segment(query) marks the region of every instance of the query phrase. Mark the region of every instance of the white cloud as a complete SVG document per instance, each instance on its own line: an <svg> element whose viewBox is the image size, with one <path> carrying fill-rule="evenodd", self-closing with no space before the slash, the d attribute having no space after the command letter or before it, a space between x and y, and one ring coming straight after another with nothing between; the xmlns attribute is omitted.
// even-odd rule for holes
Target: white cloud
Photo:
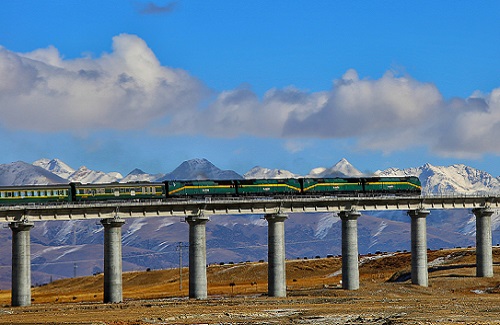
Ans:
<svg viewBox="0 0 500 325"><path fill-rule="evenodd" d="M339 79L334 81L331 89L317 92L303 91L292 86L281 89L271 89L261 98L248 87L223 91L210 100L208 87L183 70L162 66L152 51L140 37L123 34L113 38L113 51L96 58L86 57L70 60L64 59L55 47L36 50L30 53L16 53L0 47L0 103L1 123L4 128L54 132L70 130L79 133L103 129L153 129L162 134L194 134L225 138L244 136L287 138L286 149L292 152L300 151L311 142L306 139L323 138L353 138L359 147L389 152L419 146L426 146L440 155L460 157L478 157L485 153L500 154L500 147L495 145L500 137L500 87L487 94L474 92L470 98L456 98L446 102L435 85L418 81L406 75L399 76L389 71L379 79L360 78L355 70L349 70Z"/></svg>
<svg viewBox="0 0 500 325"><path fill-rule="evenodd" d="M497 145L500 138L500 88L496 88L490 94L478 96L480 94L474 94L474 96L465 100L461 99L455 99L448 103L442 111L439 117L432 126L431 135L438 136L431 142L431 148L438 153L445 156L475 158L479 157L485 153L489 153L500 154L500 147Z"/></svg>
<svg viewBox="0 0 500 325"><path fill-rule="evenodd" d="M163 67L142 39L133 35L122 34L113 38L113 51L95 59L86 57L73 60L64 60L55 48L51 47L24 54L11 52L5 49L0 49L0 108L3 126L12 129L26 129L44 131L74 130L76 131L106 128L117 129L128 129L144 127L153 121L164 118L180 110L193 110L207 90L200 82L182 70Z"/></svg>

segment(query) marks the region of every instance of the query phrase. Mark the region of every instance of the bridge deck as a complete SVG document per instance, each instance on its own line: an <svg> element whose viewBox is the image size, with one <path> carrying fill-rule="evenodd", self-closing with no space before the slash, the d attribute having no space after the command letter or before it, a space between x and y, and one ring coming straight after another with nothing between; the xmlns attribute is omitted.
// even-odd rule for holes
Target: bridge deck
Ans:
<svg viewBox="0 0 500 325"><path fill-rule="evenodd" d="M251 198L217 198L174 200L157 200L141 202L120 201L112 202L108 201L87 203L30 204L0 207L0 222L9 222L25 220L33 221L97 219L117 217L124 218L149 217L181 217L202 214L210 215L253 214L291 213L335 212L350 210L366 211L432 209L452 209L499 208L500 202L500 193L491 195L433 195L401 197L397 196L355 197L309 197L297 196L274 198L263 197Z"/></svg>

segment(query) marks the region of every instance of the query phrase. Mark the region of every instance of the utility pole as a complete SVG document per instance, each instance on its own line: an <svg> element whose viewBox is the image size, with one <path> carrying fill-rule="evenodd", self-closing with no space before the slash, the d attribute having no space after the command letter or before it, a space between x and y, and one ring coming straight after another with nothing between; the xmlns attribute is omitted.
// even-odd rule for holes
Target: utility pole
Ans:
<svg viewBox="0 0 500 325"><path fill-rule="evenodd" d="M177 247L177 249L179 252L179 291L182 291L182 270L183 266L182 261L182 249L190 246L189 245L182 242L178 242Z"/></svg>

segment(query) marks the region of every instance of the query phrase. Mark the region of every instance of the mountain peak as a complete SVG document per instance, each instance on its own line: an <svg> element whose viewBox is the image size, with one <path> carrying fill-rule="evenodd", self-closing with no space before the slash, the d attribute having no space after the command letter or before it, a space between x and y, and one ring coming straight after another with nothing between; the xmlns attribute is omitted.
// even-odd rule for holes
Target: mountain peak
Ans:
<svg viewBox="0 0 500 325"><path fill-rule="evenodd" d="M299 176L294 174L289 171L280 169L272 169L260 167L261 166L256 166L251 169L251 170L244 174L244 178L247 179L276 179L293 178Z"/></svg>
<svg viewBox="0 0 500 325"><path fill-rule="evenodd" d="M0 185L28 185L57 184L64 183L64 179L54 174L39 166L37 166L20 161L12 163L0 165Z"/></svg>
<svg viewBox="0 0 500 325"><path fill-rule="evenodd" d="M40 167L64 179L66 179L72 175L75 171L74 169L66 164L60 160L56 158L52 159L43 158L32 163L32 165Z"/></svg>
<svg viewBox="0 0 500 325"><path fill-rule="evenodd" d="M321 168L323 167L313 169L309 174L309 177L358 177L363 176L363 173L356 169L347 159L343 158L333 166L329 168Z"/></svg>
<svg viewBox="0 0 500 325"><path fill-rule="evenodd" d="M485 172L472 167L461 164L457 164L449 166L436 166L426 163L420 167L414 168L402 169L390 168L380 173L381 176L402 176L413 175L419 177L425 193L475 193L500 192L500 180Z"/></svg>
<svg viewBox="0 0 500 325"><path fill-rule="evenodd" d="M147 174L144 171L138 168L136 168L130 172L127 176L132 175L140 175Z"/></svg>
<svg viewBox="0 0 500 325"><path fill-rule="evenodd" d="M229 179L242 179L242 176L233 171L229 170L222 170L217 167L211 162L204 158L198 158L185 161L178 167L172 172L168 174L160 180L165 180L169 179L174 180L199 180L212 179L216 180Z"/></svg>

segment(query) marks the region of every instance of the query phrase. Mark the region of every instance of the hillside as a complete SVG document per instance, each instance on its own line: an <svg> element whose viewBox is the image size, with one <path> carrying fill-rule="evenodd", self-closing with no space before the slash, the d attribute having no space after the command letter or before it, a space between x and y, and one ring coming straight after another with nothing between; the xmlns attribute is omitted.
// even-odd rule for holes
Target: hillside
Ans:
<svg viewBox="0 0 500 325"><path fill-rule="evenodd" d="M188 268L182 270L182 287L181 291L179 269L144 272L128 272L123 275L124 303L111 305L102 304L103 274L61 280L32 289L33 306L17 308L0 308L3 322L18 323L36 323L127 324L236 324L437 324L444 325L472 323L477 324L498 324L498 304L500 300L500 247L494 247L495 278L475 278L475 254L473 249L460 249L429 251L429 288L411 285L407 279L411 256L407 252L360 256L360 290L348 291L340 289L341 258L304 259L287 261L287 299L266 298L267 286L267 263L249 262L235 264L211 265L207 268L209 298L205 301L185 300L188 288ZM0 305L9 305L10 291L0 291Z"/></svg>

